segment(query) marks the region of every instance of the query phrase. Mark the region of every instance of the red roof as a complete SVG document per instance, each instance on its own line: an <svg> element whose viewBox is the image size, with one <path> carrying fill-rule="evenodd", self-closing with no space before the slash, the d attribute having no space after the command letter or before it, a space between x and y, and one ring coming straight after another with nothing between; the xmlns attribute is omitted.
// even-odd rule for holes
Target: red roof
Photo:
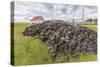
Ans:
<svg viewBox="0 0 100 67"><path fill-rule="evenodd" d="M44 20L42 16L36 16L32 18L31 21L43 20Z"/></svg>

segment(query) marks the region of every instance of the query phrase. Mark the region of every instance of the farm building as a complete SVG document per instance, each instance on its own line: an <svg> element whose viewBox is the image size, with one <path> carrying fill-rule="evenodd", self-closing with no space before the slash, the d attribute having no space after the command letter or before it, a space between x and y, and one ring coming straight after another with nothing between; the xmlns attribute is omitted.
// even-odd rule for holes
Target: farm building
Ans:
<svg viewBox="0 0 100 67"><path fill-rule="evenodd" d="M33 25L33 23L40 23L44 20L43 16L34 16L31 20Z"/></svg>

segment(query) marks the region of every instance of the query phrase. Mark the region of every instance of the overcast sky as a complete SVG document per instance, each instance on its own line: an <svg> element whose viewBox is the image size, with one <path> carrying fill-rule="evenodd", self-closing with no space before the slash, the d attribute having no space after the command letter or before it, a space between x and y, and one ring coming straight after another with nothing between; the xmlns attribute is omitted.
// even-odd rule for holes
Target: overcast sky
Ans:
<svg viewBox="0 0 100 67"><path fill-rule="evenodd" d="M84 18L96 18L97 16L97 7L95 6L85 6L87 5L83 6L81 5L77 5L63 4L56 4L52 3L54 4L50 3L37 3L35 2L36 3L32 2L28 1L30 2L24 1L15 1L15 7L14 5L15 10L14 15L15 19L20 20L29 20L34 16L42 16L46 19L51 19L53 16L53 19L64 19L65 20L70 19L74 19L72 18L77 19L81 19L82 17L82 12L84 6Z"/></svg>

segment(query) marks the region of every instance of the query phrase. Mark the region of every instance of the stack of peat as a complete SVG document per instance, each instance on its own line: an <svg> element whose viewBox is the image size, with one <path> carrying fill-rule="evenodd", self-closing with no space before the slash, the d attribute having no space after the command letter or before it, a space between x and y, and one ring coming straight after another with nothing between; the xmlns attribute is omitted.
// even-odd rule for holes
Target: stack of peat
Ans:
<svg viewBox="0 0 100 67"><path fill-rule="evenodd" d="M78 57L82 54L90 53L95 54L97 54L97 32L96 32L85 27L77 26L75 26L66 22L58 20L47 20L49 21L45 21L42 23L37 24L27 27L23 33L24 36L38 36L42 41L46 41L48 46L48 49L52 57L54 58L60 53L61 53L65 56L64 57L68 59L72 57Z"/></svg>

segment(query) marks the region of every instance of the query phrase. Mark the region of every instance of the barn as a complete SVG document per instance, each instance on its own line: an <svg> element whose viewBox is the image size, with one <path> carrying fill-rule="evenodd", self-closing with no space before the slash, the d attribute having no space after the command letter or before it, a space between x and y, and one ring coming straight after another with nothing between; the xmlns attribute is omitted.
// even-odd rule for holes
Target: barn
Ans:
<svg viewBox="0 0 100 67"><path fill-rule="evenodd" d="M34 16L31 20L32 24L37 23L42 23L44 21L44 17L42 16Z"/></svg>

